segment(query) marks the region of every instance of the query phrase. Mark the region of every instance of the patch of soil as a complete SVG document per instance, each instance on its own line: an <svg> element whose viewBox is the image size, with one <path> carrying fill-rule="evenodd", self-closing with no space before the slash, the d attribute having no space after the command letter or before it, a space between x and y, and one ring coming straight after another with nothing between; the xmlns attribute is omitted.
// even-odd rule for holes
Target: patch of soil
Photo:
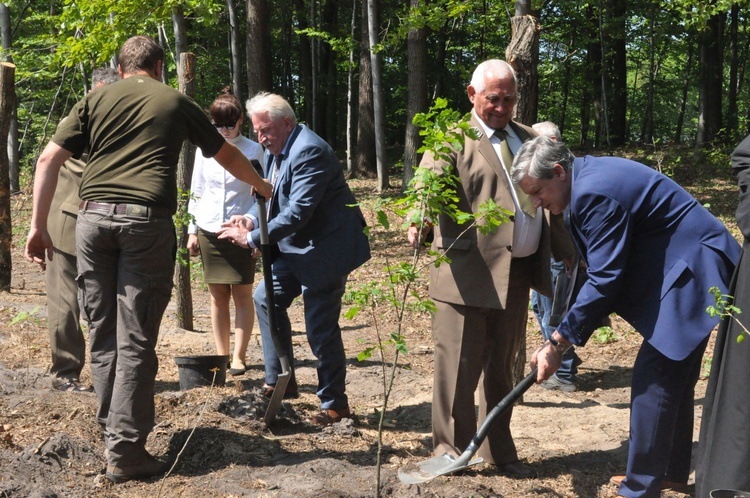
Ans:
<svg viewBox="0 0 750 498"><path fill-rule="evenodd" d="M497 475L490 466L481 465L418 485L405 485L397 479L398 468L414 465L430 457L431 431L430 413L433 361L429 317L425 314L410 315L403 331L409 353L399 358L393 388L384 417L381 454L382 470L378 479L378 421L382 411L383 375L390 373L390 358L384 369L377 354L361 362L356 356L376 342L378 333L388 335L394 322L388 314L380 314L377 328L372 317L363 313L350 320L341 320L348 361L347 390L355 416L322 430L305 421L318 411L316 364L305 339L301 300L290 308L301 398L284 402L276 422L268 429L262 423L267 401L259 392L264 377L258 327L250 342L247 374L228 378L225 386L180 390L175 356L213 354L209 296L200 276L194 278L193 292L195 332L177 328L172 305L164 318L158 349L160 362L156 390L157 425L149 439L148 450L176 462L166 478L112 485L104 477L104 446L95 418L95 395L53 391L48 376L49 358L43 273L21 258L24 233L15 236L12 292L0 293L0 497L131 497L154 496L360 497L381 495L396 497L430 496L537 497L615 497L616 489L608 479L626 468L631 365L642 338L617 317L613 317L614 336L604 343L593 340L578 352L582 359L579 390L568 394L533 386L514 409L512 429L521 458L539 472L537 479L517 480ZM402 233L395 229L373 236L374 259L351 275L350 287L383 279L386 250L392 260L409 257ZM368 218L373 219L374 181L352 182ZM527 357L542 340L530 313L527 334ZM695 438L696 442L706 381L702 377L697 386ZM23 201L13 218L23 227L30 203ZM685 497L680 493L664 492L662 497ZM421 281L416 291L424 293L427 282ZM81 380L90 381L88 365Z"/></svg>

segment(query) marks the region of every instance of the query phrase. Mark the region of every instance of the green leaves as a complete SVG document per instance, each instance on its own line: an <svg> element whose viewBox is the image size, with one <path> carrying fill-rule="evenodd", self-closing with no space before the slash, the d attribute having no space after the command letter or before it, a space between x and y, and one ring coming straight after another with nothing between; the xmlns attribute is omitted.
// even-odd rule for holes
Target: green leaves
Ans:
<svg viewBox="0 0 750 498"><path fill-rule="evenodd" d="M736 340L738 344L745 340L745 335L750 335L750 331L740 321L736 315L741 314L742 310L732 304L734 297L727 294L723 294L719 288L713 285L708 292L714 296L715 306L708 306L706 311L712 318L718 316L722 318L731 318L742 328L742 332L738 336Z"/></svg>

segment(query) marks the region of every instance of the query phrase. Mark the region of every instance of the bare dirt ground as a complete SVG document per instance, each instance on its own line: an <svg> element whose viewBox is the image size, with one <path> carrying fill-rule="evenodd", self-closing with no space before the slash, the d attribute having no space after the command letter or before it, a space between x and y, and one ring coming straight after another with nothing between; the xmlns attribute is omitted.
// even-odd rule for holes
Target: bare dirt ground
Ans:
<svg viewBox="0 0 750 498"><path fill-rule="evenodd" d="M63 393L50 389L44 274L21 258L30 201L14 198L14 252L12 290L0 294L0 497L236 497L368 497L377 495L377 417L382 407L383 377L379 357L359 362L356 355L375 341L375 323L365 314L341 322L349 361L347 387L355 417L321 431L304 420L318 411L315 364L305 339L301 302L295 302L290 311L295 332L294 343L301 397L284 404L284 410L269 430L260 423L266 406L258 391L263 379L262 359L257 329L251 340L248 356L249 370L245 377L229 378L225 387L180 390L175 355L213 354L208 295L198 276L193 287L195 332L177 328L172 306L165 315L158 349L160 367L157 378L157 425L148 442L149 451L178 461L166 478L112 485L104 477L104 447L95 418L95 395ZM398 480L397 469L430 458L430 411L433 361L428 315L410 316L404 329L409 354L399 359L394 388L385 415L380 490L381 496L490 497L614 497L617 491L608 478L624 470L627 452L630 369L641 338L627 324L613 316L614 335L604 342L593 340L580 351L580 390L569 394L532 387L514 411L512 428L521 459L535 468L540 477L521 481L497 475L490 466L479 465L458 475L440 477L420 485L405 485ZM373 237L374 259L351 275L351 287L383 278L384 253L396 258L409 256L398 226ZM716 191L702 194L729 214L737 199L730 181ZM353 185L370 219L373 182L360 182ZM528 354L541 342L538 328L530 313L527 336ZM695 438L696 442L706 381L704 376L697 385ZM665 491L663 497L689 496ZM82 380L91 380L87 365Z"/></svg>

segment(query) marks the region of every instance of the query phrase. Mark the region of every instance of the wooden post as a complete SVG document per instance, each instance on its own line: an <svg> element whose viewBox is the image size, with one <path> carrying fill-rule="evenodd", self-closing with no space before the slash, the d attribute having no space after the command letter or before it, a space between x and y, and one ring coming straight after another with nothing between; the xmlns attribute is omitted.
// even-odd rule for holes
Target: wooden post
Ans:
<svg viewBox="0 0 750 498"><path fill-rule="evenodd" d="M12 232L10 204L9 159L7 149L9 131L15 105L15 85L14 81L15 65L8 62L0 62L0 69L0 291L10 291L12 267L11 254Z"/></svg>
<svg viewBox="0 0 750 498"><path fill-rule="evenodd" d="M178 262L176 266L174 279L175 285L176 317L179 327L188 330L194 330L190 270L190 256L187 251L187 209L195 152L195 146L186 140L183 144L177 170L178 203L176 228L177 232L177 254ZM179 73L178 84L179 91L191 97L195 95L195 55L189 52L180 54L180 66L184 69Z"/></svg>

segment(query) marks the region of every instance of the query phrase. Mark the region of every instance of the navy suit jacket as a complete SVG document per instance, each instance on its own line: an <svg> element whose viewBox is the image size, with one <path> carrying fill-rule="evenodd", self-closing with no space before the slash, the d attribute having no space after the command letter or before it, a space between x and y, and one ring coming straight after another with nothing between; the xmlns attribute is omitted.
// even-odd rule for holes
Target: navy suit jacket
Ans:
<svg viewBox="0 0 750 498"><path fill-rule="evenodd" d="M289 269L304 286L312 288L325 288L335 283L370 258L369 242L363 230L366 224L355 198L345 180L342 167L330 146L320 137L304 125L297 125L287 141L271 199L267 206L269 217L268 226L269 242L277 247ZM264 161L266 177L270 179L274 157L266 150ZM250 233L255 246L260 248L260 231L256 229Z"/></svg>
<svg viewBox="0 0 750 498"><path fill-rule="evenodd" d="M572 171L570 221L573 237L588 265L588 278L570 310L559 326L559 331L568 341L584 345L604 316L614 311L628 322L658 351L673 360L682 360L708 336L719 319L709 317L705 310L715 302L707 290L716 285L725 293L740 254L740 247L720 221L670 178L640 163L620 158L587 156L575 159Z"/></svg>

